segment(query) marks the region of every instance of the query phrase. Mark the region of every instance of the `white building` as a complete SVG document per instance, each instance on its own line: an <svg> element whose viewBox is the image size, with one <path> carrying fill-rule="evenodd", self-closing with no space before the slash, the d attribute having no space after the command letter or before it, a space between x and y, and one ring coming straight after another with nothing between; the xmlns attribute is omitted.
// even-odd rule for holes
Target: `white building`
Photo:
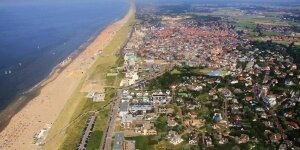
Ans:
<svg viewBox="0 0 300 150"><path fill-rule="evenodd" d="M166 104L168 103L169 99L167 94L162 92L156 92L152 94L151 101L153 104L161 105Z"/></svg>
<svg viewBox="0 0 300 150"><path fill-rule="evenodd" d="M268 95L264 97L263 98L264 104L265 102L268 107L272 107L276 105L276 97L273 95Z"/></svg>
<svg viewBox="0 0 300 150"><path fill-rule="evenodd" d="M167 137L169 140L169 142L175 145L179 144L184 141L183 140L180 136L181 135L179 135L174 131L170 131Z"/></svg>
<svg viewBox="0 0 300 150"><path fill-rule="evenodd" d="M129 107L129 103L127 102L124 102L120 103L120 108L119 115L121 118L125 115L128 114Z"/></svg>
<svg viewBox="0 0 300 150"><path fill-rule="evenodd" d="M129 108L129 111L133 112L140 111L148 111L152 110L152 106L149 104L133 104L135 105L131 105Z"/></svg>

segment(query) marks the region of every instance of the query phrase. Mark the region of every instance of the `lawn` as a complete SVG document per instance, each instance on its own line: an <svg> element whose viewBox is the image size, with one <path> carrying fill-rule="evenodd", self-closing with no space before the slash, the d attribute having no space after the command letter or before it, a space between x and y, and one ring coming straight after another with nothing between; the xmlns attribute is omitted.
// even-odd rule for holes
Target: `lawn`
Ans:
<svg viewBox="0 0 300 150"><path fill-rule="evenodd" d="M276 32L270 31L264 31L263 33L262 31L263 35L270 36L274 36L279 35L281 34Z"/></svg>
<svg viewBox="0 0 300 150"><path fill-rule="evenodd" d="M173 69L171 72L172 75L177 74L181 74L181 71L177 69Z"/></svg>
<svg viewBox="0 0 300 150"><path fill-rule="evenodd" d="M189 150L189 147L186 142L183 142L177 145L174 145L172 144L167 140L166 139L161 141L153 147L155 148L153 149L158 150L163 150L167 149L174 150Z"/></svg>
<svg viewBox="0 0 300 150"><path fill-rule="evenodd" d="M97 131L91 135L91 141L98 141L99 145L100 144L99 139L101 140L101 135L95 135L98 131L98 133L102 132L103 129L104 131L106 121L102 121L107 119L108 113L110 109L109 105L108 105L111 101L111 97L113 97L114 96L113 91L108 91L104 102L101 102L95 103L89 100L82 100L83 104L82 102L77 108L76 111L73 116L72 120L76 118L82 114L88 114L83 116L82 116L79 122L74 123L69 127L67 129L65 133L65 136L64 141L60 148L61 149L71 149L69 148L75 149L80 139L80 135L82 134L82 130L84 127L87 119L89 115L93 114L91 113L86 113L86 112L99 110L101 111L97 114L97 118L94 131ZM93 143L91 147L100 146L98 145L93 146ZM108 106L109 107L104 107L104 106Z"/></svg>
<svg viewBox="0 0 300 150"><path fill-rule="evenodd" d="M145 150L152 150L154 149L154 145L158 143L158 141L154 140L153 141L154 136L137 136L135 137L126 137L127 140L135 140L135 147L136 149Z"/></svg>

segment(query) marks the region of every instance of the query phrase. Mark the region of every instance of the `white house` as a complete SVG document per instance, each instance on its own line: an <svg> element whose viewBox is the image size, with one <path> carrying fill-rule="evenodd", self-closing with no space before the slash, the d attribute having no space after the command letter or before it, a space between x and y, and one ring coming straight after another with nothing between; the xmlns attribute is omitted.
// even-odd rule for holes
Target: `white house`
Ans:
<svg viewBox="0 0 300 150"><path fill-rule="evenodd" d="M265 102L268 107L272 107L276 105L276 97L273 95L268 95L264 97L263 98L264 104Z"/></svg>

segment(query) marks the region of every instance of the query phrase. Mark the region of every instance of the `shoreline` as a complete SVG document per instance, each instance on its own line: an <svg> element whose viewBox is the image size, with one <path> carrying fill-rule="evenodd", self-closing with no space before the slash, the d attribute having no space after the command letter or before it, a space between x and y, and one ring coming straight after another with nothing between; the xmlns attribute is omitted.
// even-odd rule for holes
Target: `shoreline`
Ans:
<svg viewBox="0 0 300 150"><path fill-rule="evenodd" d="M39 101L39 96L43 95L43 91L49 86L53 86L54 82L58 82L58 78L65 78L63 76L67 74L67 73L72 75L78 73L86 71L89 67L95 60L93 57L95 56L96 52L102 49L110 42L113 36L114 36L112 32L115 32L114 27L128 16L128 15L132 9L130 5L128 11L120 18L113 21L104 27L100 29L89 39L84 43L76 50L73 52L65 59L56 66L52 70L46 78L31 88L21 93L25 94L17 99L0 113L0 115L2 118L4 113L8 121L7 123L0 123L1 125L5 124L4 126L0 126L0 149L5 148L12 149L19 148L23 145L24 146L24 141L20 140L22 135L16 135L21 133L24 130L15 131L16 128L11 128L12 124L20 123L26 126L31 127L33 123L29 122L30 119L26 121L19 121L26 117L33 117L29 115L23 114L30 111L39 111L34 109L33 105ZM64 105L66 104L67 99L64 99L64 104L60 104L60 109L57 109L55 115L51 117L51 119L43 121L39 121L39 128L42 128L41 124L50 123L52 124L62 110ZM101 49L95 50L90 50L90 46L97 43L101 45ZM39 131L35 129L32 129L35 132L25 141L33 141L33 135ZM105 37L100 42L96 40L99 38L101 38L101 36L105 36L105 34L109 34L110 38ZM72 59L66 63L68 64L61 67L61 63L69 59L70 58ZM9 140L10 136L17 136L14 142ZM64 89L69 91L73 91L75 86L79 81L77 83L73 83L72 90L68 89ZM55 106L56 105L54 101L51 101L51 106ZM42 108L41 112L38 113L40 117L44 112ZM75 72L71 67L77 65ZM26 143L25 145L30 144L30 147L34 146L37 147L31 143ZM88 58L93 60L86 60L81 58ZM41 99L40 102L44 103L45 100ZM45 97L48 98L47 103L50 103L48 96ZM11 147L7 147L4 145L8 145L11 144ZM86 68L82 68L81 64ZM53 113L52 109L49 113ZM14 145L17 144L23 143L20 145ZM14 109L17 112L13 112ZM89 53L88 51L93 51ZM87 63L86 65L82 63ZM81 80L76 78L74 79ZM81 61L77 59L83 60ZM114 31L108 31L112 30Z"/></svg>
<svg viewBox="0 0 300 150"><path fill-rule="evenodd" d="M111 25L120 20L126 16L127 12L124 15L112 21L92 34L90 38L71 53L63 60L57 64L45 78L37 83L31 87L18 92L13 98L11 98L12 102L6 106L3 110L0 111L0 134L2 131L7 125L12 117L17 113L24 107L25 107L28 102L36 96L38 96L40 90L50 82L52 82L59 74L61 72L79 56L101 33L103 31ZM63 66L60 65L65 62L66 60L67 64ZM130 5L129 8L130 10Z"/></svg>
<svg viewBox="0 0 300 150"><path fill-rule="evenodd" d="M111 25L119 20L120 20L126 16L126 13L125 15L119 18L112 21L102 28L101 28L92 35L91 36L87 41L82 44L75 50L71 53L62 61L57 64L45 78L37 83L31 87L18 92L15 95L12 99L12 102L5 107L0 113L0 134L4 129L9 123L12 117L20 111L22 110L22 108L26 106L28 102L39 94L40 90L49 83L56 79L57 76L81 54L101 33L103 31ZM67 64L63 66L62 65L65 61Z"/></svg>

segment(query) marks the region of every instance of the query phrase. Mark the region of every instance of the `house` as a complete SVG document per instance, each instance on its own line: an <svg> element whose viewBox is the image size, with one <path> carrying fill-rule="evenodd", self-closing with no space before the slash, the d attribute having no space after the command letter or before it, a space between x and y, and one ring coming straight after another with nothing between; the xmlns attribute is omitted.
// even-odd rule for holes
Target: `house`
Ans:
<svg viewBox="0 0 300 150"><path fill-rule="evenodd" d="M133 140L124 140L123 145L123 150L136 150L135 145L135 141Z"/></svg>
<svg viewBox="0 0 300 150"><path fill-rule="evenodd" d="M156 129L154 125L155 124L151 122L147 122L143 124L143 135L156 135L157 133Z"/></svg>
<svg viewBox="0 0 300 150"><path fill-rule="evenodd" d="M128 129L130 128L133 121L133 117L132 114L127 114L123 115L121 120L121 124L123 128Z"/></svg>
<svg viewBox="0 0 300 150"><path fill-rule="evenodd" d="M263 100L265 104L269 107L272 107L276 105L276 97L273 95L268 95L264 97L263 96Z"/></svg>
<svg viewBox="0 0 300 150"><path fill-rule="evenodd" d="M286 79L285 81L285 85L290 86L295 85L295 83L290 79Z"/></svg>
<svg viewBox="0 0 300 150"><path fill-rule="evenodd" d="M240 144L243 143L247 143L249 140L249 136L245 134L242 134L238 137L239 136L235 137L236 142Z"/></svg>
<svg viewBox="0 0 300 150"><path fill-rule="evenodd" d="M134 132L137 133L144 135L156 135L157 133L154 123L149 121L141 121L143 122L138 122L136 123L134 128Z"/></svg>
<svg viewBox="0 0 300 150"><path fill-rule="evenodd" d="M231 84L237 84L238 82L238 80L233 80L235 81L231 81Z"/></svg>
<svg viewBox="0 0 300 150"><path fill-rule="evenodd" d="M158 106L157 113L160 114L170 114L174 112L174 109L173 108L159 107Z"/></svg>
<svg viewBox="0 0 300 150"><path fill-rule="evenodd" d="M196 133L192 132L191 134L190 132L189 142L187 142L191 145L196 145L198 142L198 135Z"/></svg>
<svg viewBox="0 0 300 150"><path fill-rule="evenodd" d="M209 136L205 136L204 139L204 144L208 147L212 146L212 138Z"/></svg>
<svg viewBox="0 0 300 150"><path fill-rule="evenodd" d="M288 124L288 126L292 128L293 129L299 129L299 125L295 122L294 121L290 121Z"/></svg>
<svg viewBox="0 0 300 150"><path fill-rule="evenodd" d="M178 124L173 117L168 117L167 122L169 127L174 127Z"/></svg>
<svg viewBox="0 0 300 150"><path fill-rule="evenodd" d="M281 134L277 133L277 134L275 133L271 133L271 135L269 137L271 141L272 142L276 143L280 141L281 139Z"/></svg>
<svg viewBox="0 0 300 150"><path fill-rule="evenodd" d="M151 101L153 104L160 105L166 104L168 101L167 94L160 92L156 92L152 94Z"/></svg>
<svg viewBox="0 0 300 150"><path fill-rule="evenodd" d="M219 113L214 113L213 120L213 121L218 122L222 121L223 119L221 114Z"/></svg>
<svg viewBox="0 0 300 150"><path fill-rule="evenodd" d="M246 96L245 99L247 101L252 101L253 99L253 97L251 96Z"/></svg>
<svg viewBox="0 0 300 150"><path fill-rule="evenodd" d="M179 143L183 142L183 139L179 136L181 135L179 135L174 131L169 131L167 138L170 140L168 141L174 145L181 144Z"/></svg>

